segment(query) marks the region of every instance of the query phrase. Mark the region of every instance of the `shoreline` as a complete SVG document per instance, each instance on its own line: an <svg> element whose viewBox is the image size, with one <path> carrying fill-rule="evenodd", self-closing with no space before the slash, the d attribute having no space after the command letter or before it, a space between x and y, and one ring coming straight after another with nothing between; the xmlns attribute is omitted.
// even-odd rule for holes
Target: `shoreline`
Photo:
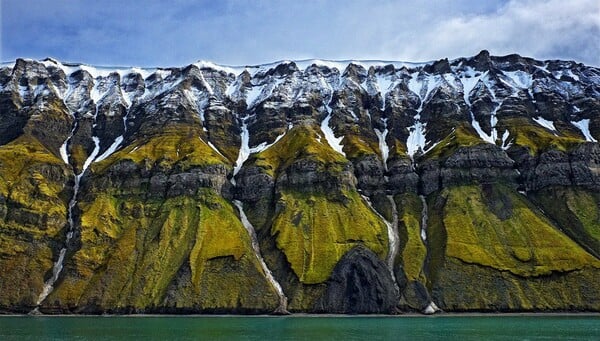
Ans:
<svg viewBox="0 0 600 341"><path fill-rule="evenodd" d="M325 314L295 313L287 315L261 314L161 314L63 314L41 314L37 315L8 313L10 314L4 314L0 313L0 318L5 317L26 317L30 318L63 317L105 318L121 317L128 318L160 317L177 318L181 317L190 318L218 318L229 317L252 318L294 318L298 317L313 318L357 318L402 318L406 317L410 318L419 317L427 318L448 317L529 317L565 316L600 317L600 312L446 312L429 315L417 313L408 313L392 315L388 314Z"/></svg>

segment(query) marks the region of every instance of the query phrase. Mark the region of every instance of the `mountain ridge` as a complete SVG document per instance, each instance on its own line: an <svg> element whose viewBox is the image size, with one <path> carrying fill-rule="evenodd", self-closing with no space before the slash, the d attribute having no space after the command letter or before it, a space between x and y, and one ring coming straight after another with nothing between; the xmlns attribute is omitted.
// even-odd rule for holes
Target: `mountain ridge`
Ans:
<svg viewBox="0 0 600 341"><path fill-rule="evenodd" d="M0 267L9 275L0 282L0 309L7 311L79 312L214 312L251 313L264 312L395 313L401 311L511 311L600 310L600 289L593 279L600 273L600 91L600 69L569 61L540 61L515 55L495 57L484 51L475 56L417 64L360 65L356 63L284 61L234 73L204 61L177 68L102 70L88 66L66 66L55 60L39 61L18 59L12 67L0 67L0 242Z"/></svg>

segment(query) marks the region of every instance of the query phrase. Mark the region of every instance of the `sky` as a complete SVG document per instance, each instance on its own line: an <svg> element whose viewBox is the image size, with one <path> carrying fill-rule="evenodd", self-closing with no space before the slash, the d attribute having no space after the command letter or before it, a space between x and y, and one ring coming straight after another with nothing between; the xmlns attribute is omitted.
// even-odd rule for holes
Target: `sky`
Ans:
<svg viewBox="0 0 600 341"><path fill-rule="evenodd" d="M600 67L600 0L430 0L426 1L308 0L255 1L243 0L100 1L78 0L0 0L0 61L11 61L19 57L41 59L49 56L64 61L101 65L153 67L158 66L183 66L201 59L227 65L252 65L282 60L319 59L374 59L418 62L475 55L484 48L494 55L518 54L539 59L566 59Z"/></svg>

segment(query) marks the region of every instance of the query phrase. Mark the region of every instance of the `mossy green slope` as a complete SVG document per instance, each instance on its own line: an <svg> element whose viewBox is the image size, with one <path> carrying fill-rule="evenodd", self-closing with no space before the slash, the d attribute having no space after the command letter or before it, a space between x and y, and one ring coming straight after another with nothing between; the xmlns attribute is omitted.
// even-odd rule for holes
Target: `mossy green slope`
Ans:
<svg viewBox="0 0 600 341"><path fill-rule="evenodd" d="M600 194L581 188L574 188L554 186L555 187L546 188L531 194L544 210L561 228L567 234L591 253L600 259Z"/></svg>
<svg viewBox="0 0 600 341"><path fill-rule="evenodd" d="M425 282L425 279L423 271L427 250L421 238L421 223L422 203L416 194L407 193L406 194L398 195L395 199L397 203L399 218L399 250L396 262L401 264L408 280L411 281L417 280Z"/></svg>
<svg viewBox="0 0 600 341"><path fill-rule="evenodd" d="M600 262L582 249L574 242L562 233L538 212L534 212L527 202L517 194L500 186L495 187L500 196L508 197L510 204L502 203L502 209L510 210L511 214L505 219L498 216L487 207L481 191L477 186L463 186L450 189L444 213L444 223L448 237L446 255L460 260L466 263L479 264L522 276L532 276L547 275L554 271L564 272L582 268L587 265L600 266Z"/></svg>
<svg viewBox="0 0 600 341"><path fill-rule="evenodd" d="M382 258L386 257L388 239L384 225L363 202L358 193L349 191L344 202L338 202L330 200L323 196L288 192L282 193L279 204L284 208L274 219L271 232L276 237L277 247L283 251L294 272L304 284L322 283L328 279L334 267L342 256L358 243L364 244Z"/></svg>
<svg viewBox="0 0 600 341"><path fill-rule="evenodd" d="M528 149L532 155L547 150L554 149L562 151L566 151L578 144L583 142L582 138L569 130L565 130L557 132L552 132L529 119L523 118L510 118L512 119L501 120L499 124L499 131L503 131L506 127L510 132L510 138L515 145L522 146Z"/></svg>
<svg viewBox="0 0 600 341"><path fill-rule="evenodd" d="M268 312L276 307L277 297L265 279L261 269L251 249L249 238L236 215L233 207L219 196L207 189L194 198L182 196L161 201L145 201L103 196L83 208L82 223L82 248L75 255L69 270L56 290L48 299L47 307L58 306L84 310L91 309L122 311L161 311L165 309L203 311L223 310L240 306L246 309ZM178 277L178 271L183 271L183 275Z"/></svg>
<svg viewBox="0 0 600 341"><path fill-rule="evenodd" d="M561 151L566 151L585 141L571 130L565 130L558 132L552 132L536 123L530 119L524 118L508 118L500 120L497 127L497 131L501 132L508 130L510 135L505 142L506 147L510 145L523 147L527 149L532 156L541 152L553 149ZM424 158L443 158L449 156L460 147L473 146L487 143L480 138L472 127L465 123L457 125L451 132L432 148L429 152L425 154ZM496 144L501 146L501 140L497 140Z"/></svg>
<svg viewBox="0 0 600 341"><path fill-rule="evenodd" d="M434 219L431 227L432 273L429 283L437 303L443 308L454 310L549 310L578 305L584 309L598 309L600 286L588 280L600 274L600 261L588 253L554 226L523 196L501 185L471 185L445 189L436 200L434 213L442 218ZM581 280L588 281L586 287L579 284ZM544 288L551 288L557 291L549 291ZM477 277L477 283L471 283Z"/></svg>
<svg viewBox="0 0 600 341"><path fill-rule="evenodd" d="M274 145L262 152L252 156L248 162L260 167L264 172L274 177L276 177L287 168L295 161L302 159L314 161L320 166L318 170L323 170L332 173L337 173L342 171L343 167L348 161L340 154L334 151L328 144L325 138L317 131L317 127L310 125L302 125L293 128L279 141Z"/></svg>
<svg viewBox="0 0 600 341"><path fill-rule="evenodd" d="M118 152L113 154L105 160L93 164L93 171L97 173L101 173L106 170L109 166L118 161L126 160L130 160L149 169L153 167L158 167L169 169L176 166L178 170L183 171L187 170L193 167L201 167L210 165L228 163L228 161L209 146L201 137L201 133L200 128L186 125L173 124L164 128L160 134L137 138L130 144Z"/></svg>
<svg viewBox="0 0 600 341"><path fill-rule="evenodd" d="M449 156L460 147L469 146L473 146L486 143L478 137L474 129L465 124L462 124L457 126L454 130L438 143L427 153L423 156L426 158L443 158Z"/></svg>
<svg viewBox="0 0 600 341"><path fill-rule="evenodd" d="M147 188L92 187L77 207L81 212L81 247L67 263L64 275L41 309L56 309L74 311L155 311L241 311L271 312L277 305L279 300L266 278L252 250L249 238L233 206L222 197L214 187L198 187L190 194L170 196L163 193L147 193ZM162 134L142 139L92 167L91 183L112 183L107 177L124 159L134 162L138 168L152 174L174 174L191 169L200 169L221 164L226 161L200 139L196 129L168 129ZM226 179L216 179L210 183L219 184Z"/></svg>
<svg viewBox="0 0 600 341"><path fill-rule="evenodd" d="M284 288L290 299L290 310L310 311L314 302L322 291L321 285L327 281L334 267L344 254L358 244L363 244L373 251L382 259L386 257L388 250L388 238L385 224L368 206L360 196L355 187L355 181L347 166L349 161L331 148L316 126L304 124L295 127L270 148L252 157L249 162L276 179L277 195L272 205L276 207L265 227L268 232L265 236L264 245L271 245L276 249L266 251L266 260L274 267L281 265L287 267L288 274L280 273L280 277L285 277ZM297 187L290 179L295 177L308 180ZM283 255L284 263L276 264L273 260L278 253ZM297 163L313 165L308 170L295 167ZM249 217L254 216L253 209L249 208Z"/></svg>
<svg viewBox="0 0 600 341"><path fill-rule="evenodd" d="M35 138L28 135L24 135L0 147L0 267L3 279L0 283L0 308L7 309L32 307L42 290L46 274L51 270L53 261L58 256L53 253L64 239L64 232L67 225L66 216L66 204L69 195L67 185L70 173L61 160L48 150Z"/></svg>

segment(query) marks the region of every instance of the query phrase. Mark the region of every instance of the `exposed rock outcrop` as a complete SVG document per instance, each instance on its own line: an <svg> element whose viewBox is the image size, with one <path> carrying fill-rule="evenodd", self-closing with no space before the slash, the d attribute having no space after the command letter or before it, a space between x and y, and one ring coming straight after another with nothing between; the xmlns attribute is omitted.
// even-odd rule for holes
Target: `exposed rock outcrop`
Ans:
<svg viewBox="0 0 600 341"><path fill-rule="evenodd" d="M0 311L23 312L36 308L43 313L68 312L271 313L286 296L290 312L359 313L436 312L436 305L446 311L507 311L600 310L598 275L600 267L600 69L568 61L541 61L516 55L492 56L484 50L475 57L420 63L364 61L340 62L315 60L242 67L226 67L204 62L173 68L96 68L92 66L20 59L0 67L0 272Z"/></svg>
<svg viewBox="0 0 600 341"><path fill-rule="evenodd" d="M400 297L394 286L393 280L384 262L368 249L359 246L354 248L342 257L334 269L327 285L327 289L317 307L317 311L321 311L333 313L394 313Z"/></svg>

